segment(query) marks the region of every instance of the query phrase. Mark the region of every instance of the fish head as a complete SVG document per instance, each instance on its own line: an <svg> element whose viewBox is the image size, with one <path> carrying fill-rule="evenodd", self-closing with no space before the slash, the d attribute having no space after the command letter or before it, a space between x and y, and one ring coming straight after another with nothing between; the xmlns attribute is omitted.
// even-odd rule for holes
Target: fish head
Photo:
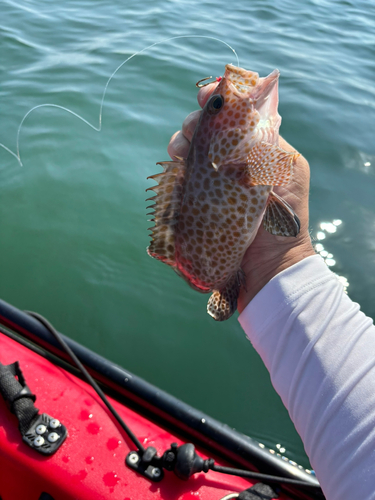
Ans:
<svg viewBox="0 0 375 500"><path fill-rule="evenodd" d="M239 158L243 144L248 148L250 144L256 142L256 132L259 127L267 127L278 132L281 119L278 113L278 85L279 71L275 70L268 76L260 79L258 73L250 71L231 65L227 65L223 76L215 90L204 106L193 140L199 147L201 154L208 154L208 158L213 164L215 168L229 160L233 160L233 151Z"/></svg>

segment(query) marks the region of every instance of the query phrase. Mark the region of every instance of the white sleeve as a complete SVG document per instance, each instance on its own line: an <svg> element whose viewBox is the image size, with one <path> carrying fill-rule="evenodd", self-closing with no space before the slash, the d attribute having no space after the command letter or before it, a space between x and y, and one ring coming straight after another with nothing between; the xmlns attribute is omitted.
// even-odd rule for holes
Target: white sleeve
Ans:
<svg viewBox="0 0 375 500"><path fill-rule="evenodd" d="M375 499L375 328L373 322L361 312L359 306L346 295L341 284L319 256L311 256L280 273L269 282L254 298L240 315L239 320L249 339L262 358L270 373L272 382L287 409L294 424L303 441L305 448L327 500Z"/></svg>

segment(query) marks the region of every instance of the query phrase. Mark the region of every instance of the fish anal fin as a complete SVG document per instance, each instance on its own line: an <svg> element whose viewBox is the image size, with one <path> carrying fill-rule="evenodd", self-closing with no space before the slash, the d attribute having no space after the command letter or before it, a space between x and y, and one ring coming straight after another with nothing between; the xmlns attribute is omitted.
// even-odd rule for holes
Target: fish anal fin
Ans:
<svg viewBox="0 0 375 500"><path fill-rule="evenodd" d="M244 275L242 270L240 270L233 275L223 288L214 291L209 299L207 306L207 313L217 321L223 321L229 319L237 309L237 301L241 285L244 281Z"/></svg>
<svg viewBox="0 0 375 500"><path fill-rule="evenodd" d="M278 236L296 237L300 231L300 220L290 205L275 193L271 190L267 203L265 214L263 220L263 227L272 234Z"/></svg>
<svg viewBox="0 0 375 500"><path fill-rule="evenodd" d="M264 142L255 145L250 151L246 158L246 165L244 179L247 184L256 185L281 186L287 186L291 179L293 172L293 166L296 159L300 156L299 153L287 152L275 145Z"/></svg>
<svg viewBox="0 0 375 500"><path fill-rule="evenodd" d="M181 203L185 170L185 162L181 160L158 163L163 167L164 172L148 177L158 182L158 185L149 188L145 191L152 190L158 194L150 199L155 203L150 208L154 211L149 214L155 223L154 227L150 228L151 232L151 242L147 250L149 255L171 266L175 266L175 227L178 221L180 207Z"/></svg>

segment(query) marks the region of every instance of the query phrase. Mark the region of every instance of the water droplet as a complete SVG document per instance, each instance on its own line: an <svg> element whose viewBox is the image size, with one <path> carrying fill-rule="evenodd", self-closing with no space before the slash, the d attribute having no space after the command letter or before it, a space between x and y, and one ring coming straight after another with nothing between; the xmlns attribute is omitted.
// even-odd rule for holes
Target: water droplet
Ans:
<svg viewBox="0 0 375 500"><path fill-rule="evenodd" d="M116 485L119 481L119 479L116 473L114 472L107 472L103 477L103 482L104 482L106 486L112 487Z"/></svg>
<svg viewBox="0 0 375 500"><path fill-rule="evenodd" d="M98 434L101 428L97 423L91 422L93 423L88 424L87 429L87 431L91 434L95 435Z"/></svg>
<svg viewBox="0 0 375 500"><path fill-rule="evenodd" d="M106 446L107 444L107 448L111 451L115 450L119 445L122 442L117 439L118 438L113 437L108 440Z"/></svg>
<svg viewBox="0 0 375 500"><path fill-rule="evenodd" d="M79 419L82 420L86 420L90 418L90 414L88 410L85 409L81 411L79 415Z"/></svg>

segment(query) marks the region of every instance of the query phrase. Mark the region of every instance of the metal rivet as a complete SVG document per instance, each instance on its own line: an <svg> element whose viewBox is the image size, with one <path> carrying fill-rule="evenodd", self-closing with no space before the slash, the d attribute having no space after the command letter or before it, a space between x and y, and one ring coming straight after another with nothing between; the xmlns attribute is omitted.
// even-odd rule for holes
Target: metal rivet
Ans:
<svg viewBox="0 0 375 500"><path fill-rule="evenodd" d="M41 424L37 426L35 430L37 434L39 434L40 435L45 433L47 429L45 425Z"/></svg>
<svg viewBox="0 0 375 500"><path fill-rule="evenodd" d="M49 434L47 438L49 442L54 443L52 442L56 442L60 437L59 434L55 433L57 432L53 432Z"/></svg>
<svg viewBox="0 0 375 500"><path fill-rule="evenodd" d="M39 435L40 436L38 436L34 439L33 444L35 447L39 447L43 445L45 442L44 438L43 437Z"/></svg>
<svg viewBox="0 0 375 500"><path fill-rule="evenodd" d="M157 478L160 477L161 473L161 470L158 468L154 468L152 472L153 477Z"/></svg>
<svg viewBox="0 0 375 500"><path fill-rule="evenodd" d="M49 427L55 429L60 426L60 421L56 419L52 419L49 423Z"/></svg>
<svg viewBox="0 0 375 500"><path fill-rule="evenodd" d="M139 457L137 453L133 452L132 454L131 452L128 458L128 459L131 464L135 464L138 463L139 459Z"/></svg>

